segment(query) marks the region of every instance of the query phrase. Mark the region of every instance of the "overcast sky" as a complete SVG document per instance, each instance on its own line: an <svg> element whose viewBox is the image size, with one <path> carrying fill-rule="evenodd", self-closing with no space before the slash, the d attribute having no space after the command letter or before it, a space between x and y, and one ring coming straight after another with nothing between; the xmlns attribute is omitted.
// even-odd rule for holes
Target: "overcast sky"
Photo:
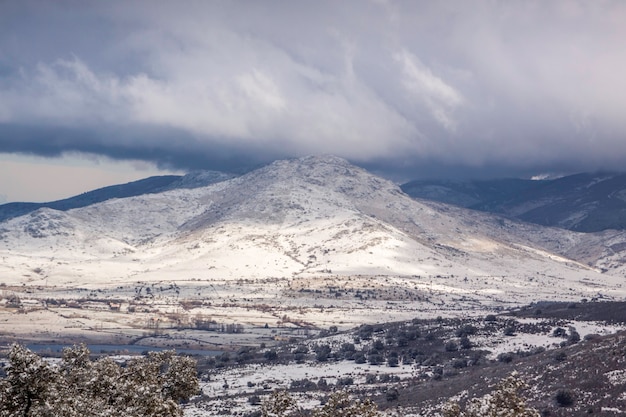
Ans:
<svg viewBox="0 0 626 417"><path fill-rule="evenodd" d="M625 168L626 150L626 1L613 1L414 1L164 1L2 0L0 8L0 199L40 201L67 196L96 187L164 172L212 169L238 172L278 158L318 154L335 154L398 181L414 178L450 176L514 176Z"/></svg>

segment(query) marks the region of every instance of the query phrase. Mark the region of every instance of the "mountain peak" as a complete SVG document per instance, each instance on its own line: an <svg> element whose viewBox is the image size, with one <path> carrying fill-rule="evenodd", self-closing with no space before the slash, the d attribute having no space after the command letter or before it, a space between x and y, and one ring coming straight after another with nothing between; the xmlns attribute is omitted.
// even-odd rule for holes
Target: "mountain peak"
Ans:
<svg viewBox="0 0 626 417"><path fill-rule="evenodd" d="M281 160L276 161L265 167L271 170L295 170L299 172L315 172L322 173L327 172L335 173L344 171L347 169L360 169L345 159L332 155L311 155L298 158ZM338 167L342 170L337 171Z"/></svg>
<svg viewBox="0 0 626 417"><path fill-rule="evenodd" d="M367 198L380 191L396 193L402 193L398 186L359 167L342 158L332 155L322 155L320 156L307 156L295 159L277 161L261 169L251 172L240 178L241 181L256 185L259 190L270 186L274 188L308 190L312 193L312 187L317 189L317 192L327 194L332 192L341 194L352 199Z"/></svg>
<svg viewBox="0 0 626 417"><path fill-rule="evenodd" d="M304 164L308 164L312 165L319 164L324 164L346 166L354 166L345 159L331 154L324 154L322 155L311 155L299 158L297 160Z"/></svg>

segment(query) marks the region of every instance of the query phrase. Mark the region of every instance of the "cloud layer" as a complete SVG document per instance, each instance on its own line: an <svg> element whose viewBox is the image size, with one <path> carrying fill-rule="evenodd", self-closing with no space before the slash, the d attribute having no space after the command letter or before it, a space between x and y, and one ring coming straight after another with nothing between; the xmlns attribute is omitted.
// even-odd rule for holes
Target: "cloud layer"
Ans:
<svg viewBox="0 0 626 417"><path fill-rule="evenodd" d="M533 1L417 2L413 1L277 2L141 2L44 2L27 0L1 3L0 14L0 152L56 155L75 150L122 159L141 159L174 168L240 169L281 157L332 153L385 172L408 176L456 169L508 173L621 168L626 157L626 49L626 6L625 2Z"/></svg>

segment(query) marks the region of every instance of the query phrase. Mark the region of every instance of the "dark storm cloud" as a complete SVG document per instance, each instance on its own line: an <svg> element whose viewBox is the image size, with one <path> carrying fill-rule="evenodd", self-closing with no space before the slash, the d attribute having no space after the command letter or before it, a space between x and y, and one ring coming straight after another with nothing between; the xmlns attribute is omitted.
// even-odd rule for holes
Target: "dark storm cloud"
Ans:
<svg viewBox="0 0 626 417"><path fill-rule="evenodd" d="M249 167L276 158L328 152L397 176L426 175L437 171L512 174L550 170L573 171L606 168L620 169L626 157L626 89L625 2L539 1L402 2L398 1L291 2L143 2L13 1L0 4L0 151L53 155L75 150L124 159L144 159L168 167L223 169Z"/></svg>
<svg viewBox="0 0 626 417"><path fill-rule="evenodd" d="M196 170L209 168L222 171L240 173L255 168L266 161L287 156L278 154L271 154L263 149L255 149L254 145L246 148L226 145L214 147L209 144L197 141L185 131L171 128L142 126L138 129L128 127L121 131L107 127L97 129L85 128L41 127L18 125L0 125L0 137L7 138L0 143L0 153L16 153L37 155L47 157L59 157L68 152L79 152L87 154L102 155L113 159L132 160L142 160L155 162L161 169L176 170ZM132 137L135 142L131 144L125 143L126 137ZM146 143L142 146L136 146L137 143ZM123 141L114 140L121 137Z"/></svg>

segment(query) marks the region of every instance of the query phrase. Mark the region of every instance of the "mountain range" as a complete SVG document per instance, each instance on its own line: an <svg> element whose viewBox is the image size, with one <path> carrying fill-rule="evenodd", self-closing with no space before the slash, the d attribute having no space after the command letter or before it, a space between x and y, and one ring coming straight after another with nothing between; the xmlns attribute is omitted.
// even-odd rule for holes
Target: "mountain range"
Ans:
<svg viewBox="0 0 626 417"><path fill-rule="evenodd" d="M548 180L544 179L534 180L513 178L489 180L415 180L401 185L402 191L416 199L430 200L500 215L532 223L583 232L597 232L611 229L626 230L626 173L582 173ZM41 208L50 208L61 211L79 208L117 198L123 198L163 192L168 190L198 188L233 178L234 174L211 171L198 171L183 176L177 175L156 176L128 183L101 188L66 199L43 203L17 202L0 205L0 222L29 213Z"/></svg>
<svg viewBox="0 0 626 417"><path fill-rule="evenodd" d="M47 206L0 222L0 272L4 281L13 284L97 285L109 286L138 281L240 279L311 279L317 277L401 277L420 291L431 291L490 303L515 301L526 302L538 298L623 297L622 282L626 236L622 231L583 233L535 225L513 219L436 202L413 199L394 184L334 156L325 156L279 161L238 177L212 173L185 177L165 177L99 190L65 201L77 208L62 210Z"/></svg>
<svg viewBox="0 0 626 417"><path fill-rule="evenodd" d="M32 212L41 208L49 208L62 211L79 208L117 198L124 198L167 191L180 188L196 188L231 178L234 175L213 171L202 171L188 174L184 176L176 175L156 176L124 184L110 186L83 193L77 196L55 201L42 203L20 202L7 203L0 206L0 222Z"/></svg>
<svg viewBox="0 0 626 417"><path fill-rule="evenodd" d="M509 179L474 181L421 180L402 184L402 190L413 197L432 200L497 214L542 225L558 227L581 232L596 232L609 229L624 230L626 226L626 173L583 173L549 180L535 180Z"/></svg>

